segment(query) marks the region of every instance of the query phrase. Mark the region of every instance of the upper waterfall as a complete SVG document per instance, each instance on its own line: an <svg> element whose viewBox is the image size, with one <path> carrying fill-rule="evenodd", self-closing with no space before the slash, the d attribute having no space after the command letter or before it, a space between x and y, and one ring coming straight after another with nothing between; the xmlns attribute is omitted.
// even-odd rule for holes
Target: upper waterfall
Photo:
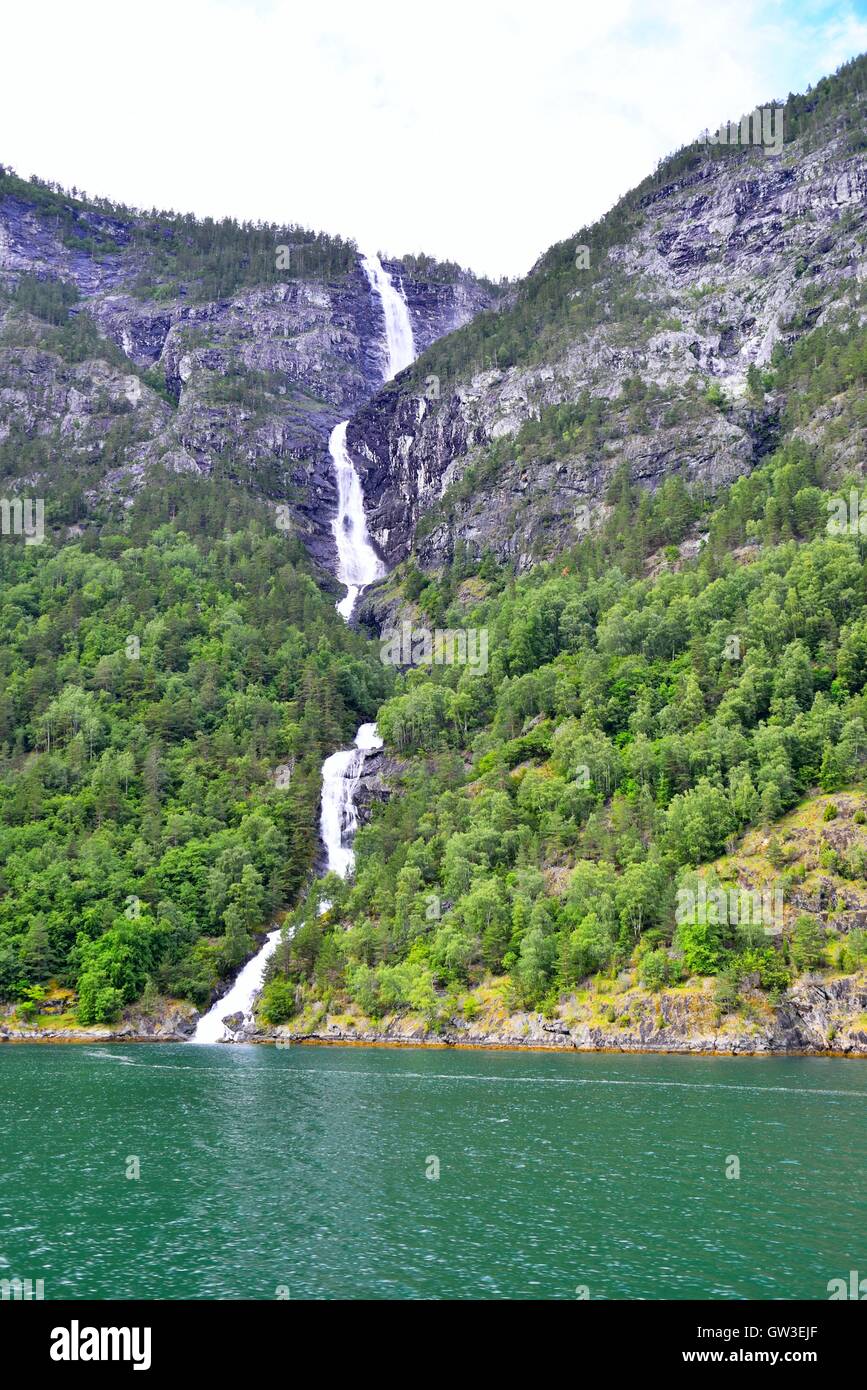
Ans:
<svg viewBox="0 0 867 1390"><path fill-rule="evenodd" d="M362 256L362 266L372 289L379 297L382 305L385 323L387 360L386 381L391 379L414 361L416 353L412 325L406 300L401 290L396 288L388 271L383 266L377 254L367 253Z"/></svg>
<svg viewBox="0 0 867 1390"><path fill-rule="evenodd" d="M336 475L338 494L337 514L332 522L338 557L337 576L347 587L347 593L337 606L340 615L349 621L360 592L385 574L384 567L371 542L366 522L361 483L347 448L347 420L334 427L329 440L329 450ZM374 253L367 253L362 258L362 265L372 290L380 298L385 326L386 381L415 360L415 346L411 320L405 297Z"/></svg>

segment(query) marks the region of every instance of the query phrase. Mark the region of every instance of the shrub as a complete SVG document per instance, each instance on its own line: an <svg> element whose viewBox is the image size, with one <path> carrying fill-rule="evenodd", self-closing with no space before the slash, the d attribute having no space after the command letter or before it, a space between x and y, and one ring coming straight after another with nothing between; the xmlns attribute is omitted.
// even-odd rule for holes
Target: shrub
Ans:
<svg viewBox="0 0 867 1390"><path fill-rule="evenodd" d="M272 1026L282 1024L292 1018L296 1011L295 986L285 978L277 977L264 986L257 1012L265 1024Z"/></svg>
<svg viewBox="0 0 867 1390"><path fill-rule="evenodd" d="M797 968L803 970L818 968L825 964L824 931L818 922L811 916L804 914L797 919L794 930L791 945L791 956Z"/></svg>
<svg viewBox="0 0 867 1390"><path fill-rule="evenodd" d="M772 946L762 949L745 950L733 958L732 968L738 980L749 974L758 974L761 988L767 991L786 989L790 982L789 972L779 953Z"/></svg>
<svg viewBox="0 0 867 1390"><path fill-rule="evenodd" d="M717 976L714 987L714 1001L721 1014L735 1012L740 1002L738 986L739 982L737 973L732 967L728 967Z"/></svg>
<svg viewBox="0 0 867 1390"><path fill-rule="evenodd" d="M642 959L639 966L639 977L644 987L655 992L659 990L669 982L670 972L670 963L668 955L664 948L658 948L647 953Z"/></svg>
<svg viewBox="0 0 867 1390"><path fill-rule="evenodd" d="M87 972L79 982L79 1001L77 1009L77 1020L83 1024L106 1024L114 1021L118 1018L124 1002L122 992L113 986L102 984L96 972Z"/></svg>
<svg viewBox="0 0 867 1390"><path fill-rule="evenodd" d="M722 930L718 924L707 922L686 922L679 925L676 932L676 944L683 952L685 965L690 975L711 975L717 973L721 965L723 957L722 942Z"/></svg>

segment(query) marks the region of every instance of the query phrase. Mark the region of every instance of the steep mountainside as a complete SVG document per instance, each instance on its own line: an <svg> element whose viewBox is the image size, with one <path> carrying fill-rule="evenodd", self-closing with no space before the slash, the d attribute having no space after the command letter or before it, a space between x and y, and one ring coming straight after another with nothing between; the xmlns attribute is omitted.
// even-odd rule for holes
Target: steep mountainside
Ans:
<svg viewBox="0 0 867 1390"><path fill-rule="evenodd" d="M482 314L469 327L438 345L353 419L348 444L366 480L372 532L393 565L414 549L421 568L434 571L462 553L477 561L486 550L520 570L573 542L604 518L607 488L619 468L627 466L632 480L653 490L672 475L713 492L753 469L776 439L781 398L761 398L757 377L805 334L860 305L867 220L867 155L864 151L865 65L863 58L804 97L789 97L784 116L785 143L779 156L759 145L694 144L667 161L599 223L546 253L503 312Z"/></svg>
<svg viewBox="0 0 867 1390"><path fill-rule="evenodd" d="M0 449L3 474L37 488L40 477L56 482L62 458L64 506L54 488L46 488L50 519L58 525L82 520L95 496L127 504L155 470L211 476L244 485L274 504L288 504L292 527L320 562L333 569L330 523L336 495L325 443L332 427L372 395L383 378L383 314L352 246L296 228L258 227L133 212L0 173ZM425 347L491 303L495 291L456 267L410 258L386 264L404 287L419 347ZM72 482L82 494L76 506L68 496Z"/></svg>
<svg viewBox="0 0 867 1390"><path fill-rule="evenodd" d="M865 1051L867 698L865 161L864 58L786 105L782 153L701 143L673 156L599 224L547 253L523 283L501 291L419 256L388 264L405 289L421 359L380 391L382 332L355 249L309 233L130 213L3 176L0 353L0 465L17 488L45 487L48 544L1 544L4 697L0 701L0 995L20 1018L74 1003L79 1024L114 1022L125 1008L188 1029L178 999L206 1005L280 909L293 929L272 956L258 1015L263 1031L606 1046L779 1047ZM451 645L372 643L335 614L329 577L334 489L324 450L328 429L346 415L374 532L392 572L366 594L362 616L371 628L406 619L408 635L444 628ZM313 881L321 760L373 718L385 743L363 771L354 874ZM273 260L276 239L289 248L285 276ZM279 502L289 504L290 526L273 525Z"/></svg>
<svg viewBox="0 0 867 1390"><path fill-rule="evenodd" d="M322 886L292 914L297 931L275 962L259 1013L264 1026L302 1034L578 1046L866 1050L863 968L867 957L863 780L867 761L867 580L863 489L867 355L864 272L864 59L785 107L788 142L779 156L727 147L691 147L672 159L600 224L548 253L508 302L440 342L352 418L348 439L366 479L375 533L396 568L365 601L370 626L405 621L406 642L382 641L383 658L402 668L377 721L384 743L363 786L371 812L357 838L354 880Z"/></svg>
<svg viewBox="0 0 867 1390"><path fill-rule="evenodd" d="M0 607L2 614L0 725L0 998L33 1015L55 980L82 1024L103 1023L143 996L139 1009L177 1025L185 1015L159 997L205 1005L250 953L260 932L308 880L319 854L317 829L322 760L374 714L393 683L376 650L335 613L331 528L336 490L326 448L330 428L373 392L384 375L382 311L353 246L296 228L254 227L124 209L0 171ZM388 265L404 285L419 345L461 322L495 292L456 267L414 256ZM16 497L45 507L44 540L30 546L13 508Z"/></svg>

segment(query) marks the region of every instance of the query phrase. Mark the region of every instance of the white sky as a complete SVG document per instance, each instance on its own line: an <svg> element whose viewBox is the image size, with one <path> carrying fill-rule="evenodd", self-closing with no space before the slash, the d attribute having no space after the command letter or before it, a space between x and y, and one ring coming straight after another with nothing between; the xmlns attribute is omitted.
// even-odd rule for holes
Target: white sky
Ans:
<svg viewBox="0 0 867 1390"><path fill-rule="evenodd" d="M306 225L355 237L361 245L395 254L423 250L491 275L524 273L546 247L598 217L667 153L725 119L805 86L867 48L867 0L827 4L801 0L501 0L145 0L29 0L7 8L2 20L3 76L0 85L0 163L133 204Z"/></svg>

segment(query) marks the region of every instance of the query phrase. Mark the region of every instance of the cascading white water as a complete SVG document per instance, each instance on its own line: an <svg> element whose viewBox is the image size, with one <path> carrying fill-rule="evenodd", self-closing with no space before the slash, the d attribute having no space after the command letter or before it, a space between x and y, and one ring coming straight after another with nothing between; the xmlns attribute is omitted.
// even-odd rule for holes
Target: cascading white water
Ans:
<svg viewBox="0 0 867 1390"><path fill-rule="evenodd" d="M411 320L407 304L402 291L395 287L390 274L386 271L377 255L368 253L362 256L362 266L373 291L379 296L385 320L387 361L386 381L391 379L414 361L416 354Z"/></svg>
<svg viewBox="0 0 867 1390"><path fill-rule="evenodd" d="M328 869L346 878L354 866L354 853L350 845L359 821L355 801L355 792L364 768L366 754L384 746L373 722L360 725L353 748L337 751L324 761L322 771L321 837L325 847Z"/></svg>
<svg viewBox="0 0 867 1390"><path fill-rule="evenodd" d="M321 837L325 848L327 869L345 879L351 871L355 861L351 845L358 823L355 794L364 766L366 754L384 746L373 722L360 725L353 748L339 750L326 759L322 768ZM229 1031L222 1020L236 1013L244 1014L245 1025L251 1023L254 1000L262 988L267 964L280 942L282 928L277 928L269 933L258 953L242 969L228 993L221 997L199 1021L191 1042L203 1044L219 1043L228 1040ZM327 910L328 903L322 903L320 911Z"/></svg>
<svg viewBox="0 0 867 1390"><path fill-rule="evenodd" d="M337 605L337 610L348 623L360 592L386 572L369 539L361 484L346 445L347 420L334 427L329 440L329 451L335 468L338 490L338 512L332 524L338 555L337 577L347 586L347 594ZM373 722L360 725L353 748L335 751L323 764L320 830L326 854L326 868L344 878L351 872L355 858L351 845L358 823L355 795L367 753L383 747ZM257 954L244 966L229 991L198 1021L192 1043L218 1043L231 1039L223 1019L238 1012L250 1024L254 1002L262 988L267 964L279 945L282 928L271 931ZM405 300L376 255L365 255L361 263L373 291L379 296L385 317L386 381L414 361L415 349L410 314Z"/></svg>
<svg viewBox="0 0 867 1390"><path fill-rule="evenodd" d="M229 1031L223 1022L224 1018L237 1013L243 1014L245 1023L251 1022L253 1001L262 988L267 963L279 944L282 928L276 928L270 932L258 953L248 961L240 972L230 990L217 1001L208 1012L199 1019L191 1041L195 1043L216 1043L226 1040Z"/></svg>
<svg viewBox="0 0 867 1390"><path fill-rule="evenodd" d="M336 476L338 491L338 510L332 524L338 554L337 577L347 588L347 593L336 607L347 622L363 589L384 575L384 567L371 543L366 521L361 483L347 448L347 420L334 427L329 440L329 450ZM369 253L362 256L362 266L372 290L380 300L385 323L386 381L390 379L415 359L415 347L411 319L404 295L395 285L376 254Z"/></svg>
<svg viewBox="0 0 867 1390"><path fill-rule="evenodd" d="M347 594L337 605L337 610L348 623L361 590L386 572L371 544L365 518L363 492L359 478L348 451L346 439L348 420L334 428L328 443L338 483L338 513L332 524L338 551L338 578L347 585ZM335 751L323 764L320 829L329 869L346 878L355 863L351 845L358 822L355 794L368 753L382 747L374 722L359 727L353 748ZM415 347L411 319L405 298L375 254L369 253L362 256L362 266L374 293L380 298L385 323L386 381L414 361Z"/></svg>
<svg viewBox="0 0 867 1390"><path fill-rule="evenodd" d="M338 512L332 523L338 555L337 576L347 587L347 593L336 606L338 611L348 622L361 590L384 575L384 567L370 542L365 515L361 483L347 450L346 437L348 420L335 426L329 440L329 449L336 474L338 490Z"/></svg>

